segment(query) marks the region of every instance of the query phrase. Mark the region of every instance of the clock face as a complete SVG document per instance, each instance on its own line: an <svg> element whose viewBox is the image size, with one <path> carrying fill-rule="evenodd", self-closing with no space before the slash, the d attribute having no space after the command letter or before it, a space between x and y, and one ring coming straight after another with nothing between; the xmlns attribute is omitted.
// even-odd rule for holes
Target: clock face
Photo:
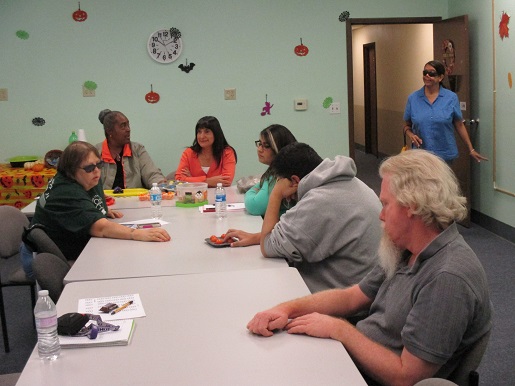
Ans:
<svg viewBox="0 0 515 386"><path fill-rule="evenodd" d="M160 29L151 34L147 44L147 49L149 54L152 59L160 63L172 63L179 57L182 51L182 39L172 36L169 29Z"/></svg>

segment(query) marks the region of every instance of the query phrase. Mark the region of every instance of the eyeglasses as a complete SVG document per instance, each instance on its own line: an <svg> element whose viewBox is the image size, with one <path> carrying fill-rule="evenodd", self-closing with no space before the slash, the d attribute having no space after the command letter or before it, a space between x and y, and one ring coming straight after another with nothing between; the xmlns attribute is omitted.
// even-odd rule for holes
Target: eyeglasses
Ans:
<svg viewBox="0 0 515 386"><path fill-rule="evenodd" d="M264 147L262 148L267 149L271 148L270 144L264 143L260 140L256 140L255 143L256 147Z"/></svg>
<svg viewBox="0 0 515 386"><path fill-rule="evenodd" d="M423 76L427 76L428 75L433 78L438 76L438 73L436 71L424 70L423 71Z"/></svg>
<svg viewBox="0 0 515 386"><path fill-rule="evenodd" d="M100 170L104 162L102 160L95 164L91 164L80 168L83 169L86 173L90 173L93 172L95 168L98 168Z"/></svg>

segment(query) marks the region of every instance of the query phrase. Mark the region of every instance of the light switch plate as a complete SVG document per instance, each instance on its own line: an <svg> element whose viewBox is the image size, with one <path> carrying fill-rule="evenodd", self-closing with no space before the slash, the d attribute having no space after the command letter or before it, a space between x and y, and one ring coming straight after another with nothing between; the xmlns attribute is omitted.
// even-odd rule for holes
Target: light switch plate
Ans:
<svg viewBox="0 0 515 386"><path fill-rule="evenodd" d="M340 114L340 102L334 102L329 106L330 114Z"/></svg>
<svg viewBox="0 0 515 386"><path fill-rule="evenodd" d="M303 111L307 110L307 99L301 98L294 100L294 109L297 111Z"/></svg>
<svg viewBox="0 0 515 386"><path fill-rule="evenodd" d="M234 88L226 88L228 89L224 89L224 99L227 100L236 100L236 89Z"/></svg>
<svg viewBox="0 0 515 386"><path fill-rule="evenodd" d="M95 97L95 90L91 90L86 88L83 86L83 97Z"/></svg>

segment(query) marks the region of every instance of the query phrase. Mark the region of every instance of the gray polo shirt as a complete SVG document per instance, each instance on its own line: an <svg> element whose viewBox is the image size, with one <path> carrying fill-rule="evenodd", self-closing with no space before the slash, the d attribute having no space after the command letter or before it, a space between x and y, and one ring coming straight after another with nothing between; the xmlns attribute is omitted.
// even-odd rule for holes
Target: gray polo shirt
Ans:
<svg viewBox="0 0 515 386"><path fill-rule="evenodd" d="M477 257L459 233L456 224L452 224L423 250L411 268L406 265L410 254L405 254L401 263L393 278L386 281L381 267L377 266L359 283L359 287L369 298L374 299L368 317L357 324L357 328L368 337L400 355L404 347L412 354L431 363L446 365L443 371L450 372L455 366L460 355L471 345L491 329L491 318L492 312L486 275Z"/></svg>

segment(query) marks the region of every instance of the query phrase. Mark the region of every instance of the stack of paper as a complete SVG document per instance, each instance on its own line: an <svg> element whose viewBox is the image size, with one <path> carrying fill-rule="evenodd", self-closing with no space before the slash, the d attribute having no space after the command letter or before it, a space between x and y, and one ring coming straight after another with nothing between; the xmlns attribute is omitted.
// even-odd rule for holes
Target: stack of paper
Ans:
<svg viewBox="0 0 515 386"><path fill-rule="evenodd" d="M135 325L134 318L142 317L146 316L139 294L129 294L127 295L119 295L94 298L79 299L78 306L78 312L84 314L90 314L101 315L102 321L121 326L117 331L99 332L96 339L90 339L86 336L81 337L63 336L59 335L61 347L66 348L109 346L129 345ZM120 306L132 300L132 303L116 313L103 313L99 311L101 307L108 303L113 303Z"/></svg>

